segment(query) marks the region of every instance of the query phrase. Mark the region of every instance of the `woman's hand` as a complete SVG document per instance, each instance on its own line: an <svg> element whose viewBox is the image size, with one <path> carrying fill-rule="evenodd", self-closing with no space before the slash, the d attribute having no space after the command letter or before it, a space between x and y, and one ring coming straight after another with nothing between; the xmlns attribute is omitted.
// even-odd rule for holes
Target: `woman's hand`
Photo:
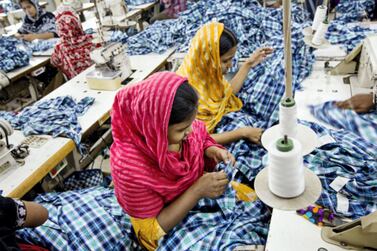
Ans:
<svg viewBox="0 0 377 251"><path fill-rule="evenodd" d="M245 63L251 68L256 66L260 63L269 55L273 52L273 49L268 47L264 48L259 48L253 53L252 53L246 61Z"/></svg>
<svg viewBox="0 0 377 251"><path fill-rule="evenodd" d="M355 112L360 113L366 113L370 111L373 107L374 106L373 101L373 94L358 94L346 100L341 102L337 102L336 105L338 108L345 109L353 109Z"/></svg>
<svg viewBox="0 0 377 251"><path fill-rule="evenodd" d="M256 144L260 144L261 138L263 131L262 129L258 128L249 127L246 127L238 129L238 131L240 134L241 138L245 139L251 142Z"/></svg>
<svg viewBox="0 0 377 251"><path fill-rule="evenodd" d="M233 166L235 163L235 159L233 155L225 149L220 148L215 146L210 146L212 147L208 147L205 151L205 155L209 158L214 160L218 163L221 162L228 163L230 162Z"/></svg>
<svg viewBox="0 0 377 251"><path fill-rule="evenodd" d="M225 192L228 182L227 176L224 171L219 171L221 172L216 172L206 173L202 176L194 183L192 187L195 192L199 198L216 198L220 196Z"/></svg>

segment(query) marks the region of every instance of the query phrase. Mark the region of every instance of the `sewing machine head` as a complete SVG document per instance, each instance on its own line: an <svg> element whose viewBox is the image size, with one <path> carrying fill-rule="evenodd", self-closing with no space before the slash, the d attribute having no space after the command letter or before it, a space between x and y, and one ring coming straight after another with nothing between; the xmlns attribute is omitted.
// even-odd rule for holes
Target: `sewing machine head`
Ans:
<svg viewBox="0 0 377 251"><path fill-rule="evenodd" d="M95 70L88 73L86 77L88 81L89 87L93 89L108 90L115 90L119 88L122 81L129 77L132 73L130 61L125 51L126 47L124 44L118 43L111 43L95 50L91 52L90 56L95 63Z"/></svg>
<svg viewBox="0 0 377 251"><path fill-rule="evenodd" d="M121 0L97 0L96 3L97 8L100 21L102 26L128 26L128 21L126 15L128 11L125 1Z"/></svg>
<svg viewBox="0 0 377 251"><path fill-rule="evenodd" d="M63 3L63 5L69 6L75 10L78 10L82 8L83 7L83 3L79 0L64 0Z"/></svg>
<svg viewBox="0 0 377 251"><path fill-rule="evenodd" d="M2 119L0 119L0 174L7 170L9 168L13 166L16 166L17 164L15 160L11 154L11 148L8 141L8 136L10 136L13 132L13 130L11 126L6 120Z"/></svg>
<svg viewBox="0 0 377 251"><path fill-rule="evenodd" d="M25 16L25 14L23 10L22 9L19 9L15 10L9 11L7 15L8 15L8 19L10 24L13 25L14 25L22 21Z"/></svg>

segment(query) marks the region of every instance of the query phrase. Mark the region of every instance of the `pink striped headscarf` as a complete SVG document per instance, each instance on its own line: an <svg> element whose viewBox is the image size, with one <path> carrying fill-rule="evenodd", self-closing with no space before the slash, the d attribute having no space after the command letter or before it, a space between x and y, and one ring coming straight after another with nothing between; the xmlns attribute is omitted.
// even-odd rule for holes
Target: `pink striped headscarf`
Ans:
<svg viewBox="0 0 377 251"><path fill-rule="evenodd" d="M168 152L168 125L173 102L177 89L186 79L171 72L161 72L153 75L141 83L120 90L116 95L112 111L112 129L114 142L111 148L111 169L115 187L115 193L121 206L130 216L140 218L149 218L157 216L163 207L190 187L203 173L205 164L204 157L204 151L208 146L217 145L207 132L204 123L194 120L193 131L182 144L182 153Z"/></svg>

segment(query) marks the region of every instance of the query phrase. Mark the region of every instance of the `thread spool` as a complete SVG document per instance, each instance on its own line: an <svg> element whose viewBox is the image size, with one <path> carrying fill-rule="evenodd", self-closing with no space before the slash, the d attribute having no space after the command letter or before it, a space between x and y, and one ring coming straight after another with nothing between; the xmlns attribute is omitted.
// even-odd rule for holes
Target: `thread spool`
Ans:
<svg viewBox="0 0 377 251"><path fill-rule="evenodd" d="M322 44L325 37L326 32L327 34L328 26L329 26L327 21L323 21L318 28L318 29L315 33L312 40L312 44L317 45L317 46Z"/></svg>
<svg viewBox="0 0 377 251"><path fill-rule="evenodd" d="M281 135L288 135L286 136L291 137L295 138L297 134L297 124L298 126L297 117L297 106L295 105L295 101L292 99L288 98L284 100L279 104L280 109L279 114L279 123L280 131Z"/></svg>
<svg viewBox="0 0 377 251"><path fill-rule="evenodd" d="M302 194L305 189L305 182L303 161L301 144L296 140L292 138L290 140L286 135L284 139L280 139L276 142L272 144L268 153L268 183L270 191L278 197L287 198L293 198Z"/></svg>
<svg viewBox="0 0 377 251"><path fill-rule="evenodd" d="M321 5L317 7L313 22L312 27L313 32L315 32L319 27L321 23L325 20L327 13L327 6Z"/></svg>

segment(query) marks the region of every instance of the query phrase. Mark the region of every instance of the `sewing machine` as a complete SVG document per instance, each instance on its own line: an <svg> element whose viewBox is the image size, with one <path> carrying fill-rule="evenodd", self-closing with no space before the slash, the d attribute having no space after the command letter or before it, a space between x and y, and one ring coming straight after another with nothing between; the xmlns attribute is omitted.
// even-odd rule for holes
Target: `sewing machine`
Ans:
<svg viewBox="0 0 377 251"><path fill-rule="evenodd" d="M0 119L0 173L2 173L11 167L13 167L17 165L17 164L11 153L12 150L10 144L9 146L8 136L10 136L13 132L13 130L10 124L6 121L2 119ZM2 140L5 139L5 142Z"/></svg>
<svg viewBox="0 0 377 251"><path fill-rule="evenodd" d="M130 61L125 51L126 45L119 43L111 43L95 50L91 52L90 57L95 63L95 69L87 74L86 76L88 84L91 89L106 90L115 90L121 87L121 82L129 77L132 73Z"/></svg>
<svg viewBox="0 0 377 251"><path fill-rule="evenodd" d="M15 25L20 22L22 21L25 16L25 14L23 10L22 9L18 9L16 10L15 10L8 12L8 18L9 22L11 25Z"/></svg>
<svg viewBox="0 0 377 251"><path fill-rule="evenodd" d="M79 0L64 0L63 3L63 5L69 6L73 8L74 10L78 10L82 8L83 7L83 3Z"/></svg>
<svg viewBox="0 0 377 251"><path fill-rule="evenodd" d="M366 216L360 218L349 223L346 223L336 227L323 227L321 233L322 239L329 243L339 246L346 249L353 249L360 250L371 249L375 250L377 247L377 211Z"/></svg>
<svg viewBox="0 0 377 251"><path fill-rule="evenodd" d="M358 46L341 62L338 65L331 69L330 73L333 75L338 75L353 74L357 73L357 77L354 82L353 85L357 87L370 88L377 84L377 36L373 35L366 38L363 43Z"/></svg>
<svg viewBox="0 0 377 251"><path fill-rule="evenodd" d="M95 2L96 8L102 27L115 27L120 28L125 27L125 28L129 27L129 22L127 19L126 15L128 11L128 9L125 3L125 1L121 0L96 0Z"/></svg>

